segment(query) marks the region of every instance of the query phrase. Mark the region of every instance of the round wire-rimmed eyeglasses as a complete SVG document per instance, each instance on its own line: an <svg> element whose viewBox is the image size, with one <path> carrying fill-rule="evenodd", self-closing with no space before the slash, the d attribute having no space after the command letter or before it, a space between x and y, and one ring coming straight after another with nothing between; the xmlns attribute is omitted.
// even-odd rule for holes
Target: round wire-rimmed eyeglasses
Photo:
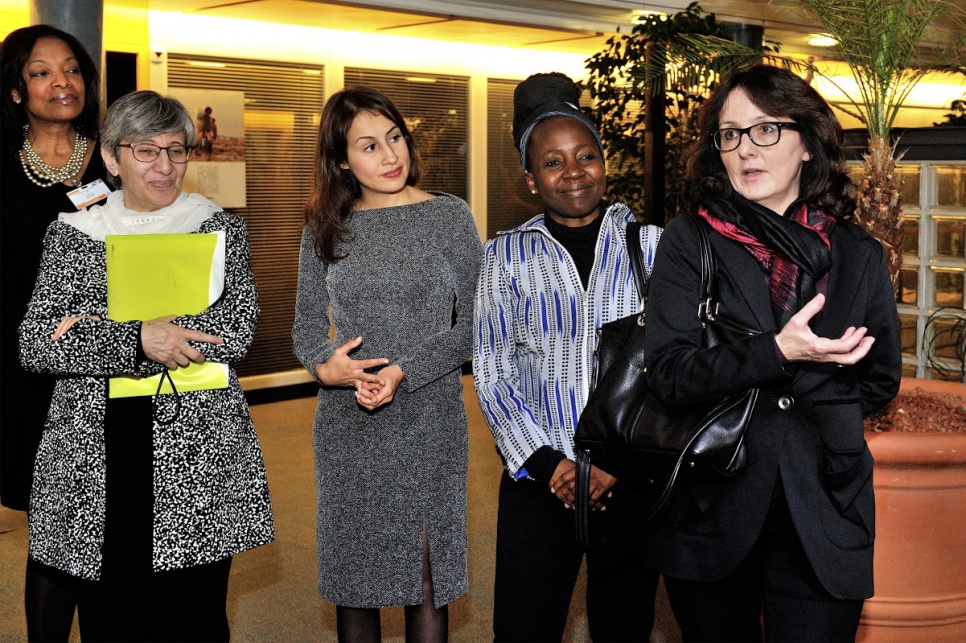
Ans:
<svg viewBox="0 0 966 643"><path fill-rule="evenodd" d="M135 159L141 162L148 163L154 162L160 156L162 149L166 152L169 160L173 163L182 164L187 163L190 158L192 147L180 144L164 147L152 143L142 142L140 143L123 143L119 146L130 148Z"/></svg>

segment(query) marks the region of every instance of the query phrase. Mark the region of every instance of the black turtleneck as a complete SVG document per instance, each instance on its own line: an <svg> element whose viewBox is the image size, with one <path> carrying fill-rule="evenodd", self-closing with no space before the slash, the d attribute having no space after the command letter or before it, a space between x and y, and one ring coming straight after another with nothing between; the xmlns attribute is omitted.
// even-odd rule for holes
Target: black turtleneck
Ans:
<svg viewBox="0 0 966 643"><path fill-rule="evenodd" d="M552 237L562 245L571 257L575 264L583 286L586 290L589 280L590 272L594 262L596 245L603 218L605 207L601 205L600 214L589 224L578 227L570 227L562 225L545 216L544 221L547 228Z"/></svg>

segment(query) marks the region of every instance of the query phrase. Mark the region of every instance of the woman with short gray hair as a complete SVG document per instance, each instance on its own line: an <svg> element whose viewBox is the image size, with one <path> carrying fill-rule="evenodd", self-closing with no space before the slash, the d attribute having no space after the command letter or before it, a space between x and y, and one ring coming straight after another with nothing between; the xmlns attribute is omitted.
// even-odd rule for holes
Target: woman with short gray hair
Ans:
<svg viewBox="0 0 966 643"><path fill-rule="evenodd" d="M120 98L109 108L102 130L102 158L114 184L122 186L102 205L62 215L47 230L39 275L20 332L20 359L28 370L53 374L58 378L36 464L30 511L30 559L61 571L76 588L81 635L84 640L230 640L225 606L232 555L272 541L274 529L263 459L246 401L231 364L245 356L254 336L259 309L244 221L197 194L186 194L181 188L194 139L191 116L177 100L144 90ZM223 292L201 313L127 321L110 319L107 300L106 252L108 235L145 235L162 233L217 233L225 238ZM113 397L116 376L148 377L209 360L227 365L227 387L128 397Z"/></svg>

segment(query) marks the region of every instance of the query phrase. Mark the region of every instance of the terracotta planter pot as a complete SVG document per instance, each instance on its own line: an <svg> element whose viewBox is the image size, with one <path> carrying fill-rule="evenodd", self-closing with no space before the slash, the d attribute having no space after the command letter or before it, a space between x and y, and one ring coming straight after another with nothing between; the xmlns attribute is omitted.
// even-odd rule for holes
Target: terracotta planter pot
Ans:
<svg viewBox="0 0 966 643"><path fill-rule="evenodd" d="M873 478L876 502L876 534L874 564L875 596L865 603L857 642L889 642L928 641L933 643L966 641L966 433L870 433L867 438L875 463ZM952 382L911 379L902 381L902 388L919 388L966 396L966 385Z"/></svg>

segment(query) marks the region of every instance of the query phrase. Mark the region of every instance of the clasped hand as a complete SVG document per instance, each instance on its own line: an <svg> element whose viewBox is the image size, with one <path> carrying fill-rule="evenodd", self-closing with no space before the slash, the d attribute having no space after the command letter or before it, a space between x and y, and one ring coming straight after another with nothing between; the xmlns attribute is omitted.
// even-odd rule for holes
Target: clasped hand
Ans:
<svg viewBox="0 0 966 643"><path fill-rule="evenodd" d="M221 337L195 330L187 329L171 323L177 317L173 315L141 322L141 341L145 355L151 360L164 365L170 369L187 366L191 363L205 363L205 356L188 342L198 342L217 345L224 343Z"/></svg>
<svg viewBox="0 0 966 643"><path fill-rule="evenodd" d="M576 462L569 459L563 459L557 466L549 484L550 490L564 505L568 510L574 506L576 495ZM611 487L616 483L616 478L595 466L591 465L589 491L589 505L592 510L605 510L604 499L612 497Z"/></svg>
<svg viewBox="0 0 966 643"><path fill-rule="evenodd" d="M224 342L219 336L181 327L171 323L177 316L172 315L142 322L141 329L141 342L145 355L150 359L171 369L188 366L191 362L202 363L206 361L204 355L190 344L191 341L218 345ZM62 317L50 340L55 342L66 333L74 324L83 319L101 320L99 316L91 315Z"/></svg>
<svg viewBox="0 0 966 643"><path fill-rule="evenodd" d="M359 405L371 411L392 401L395 392L403 378L403 373L399 365L389 365L389 358L376 358L357 360L348 355L363 343L362 337L355 337L339 347L327 361L315 367L316 376L324 385L350 387L356 389L356 398ZM366 369L382 367L376 374L370 373Z"/></svg>
<svg viewBox="0 0 966 643"><path fill-rule="evenodd" d="M854 365L867 355L876 339L866 335L868 329L864 327L849 327L839 339L831 339L817 336L807 324L825 305L825 295L818 294L790 319L775 338L777 346L786 359L790 361L805 361L835 363L841 365Z"/></svg>

